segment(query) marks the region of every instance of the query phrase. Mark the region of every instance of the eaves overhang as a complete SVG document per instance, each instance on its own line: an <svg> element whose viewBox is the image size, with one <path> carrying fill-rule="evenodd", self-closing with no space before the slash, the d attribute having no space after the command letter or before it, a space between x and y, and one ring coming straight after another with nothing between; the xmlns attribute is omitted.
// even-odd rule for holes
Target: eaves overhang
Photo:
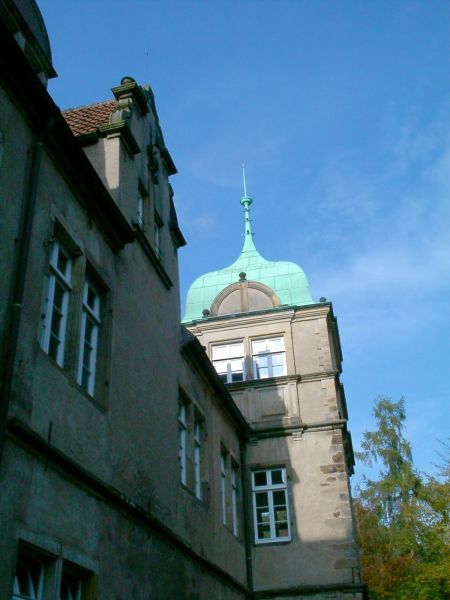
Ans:
<svg viewBox="0 0 450 600"><path fill-rule="evenodd" d="M37 135L41 137L45 146L51 154L55 162L66 177L73 191L105 234L114 250L121 250L124 245L133 241L135 236L132 228L106 188L61 114L60 110L54 102L29 64L13 36L0 18L0 77L5 90L20 109Z"/></svg>

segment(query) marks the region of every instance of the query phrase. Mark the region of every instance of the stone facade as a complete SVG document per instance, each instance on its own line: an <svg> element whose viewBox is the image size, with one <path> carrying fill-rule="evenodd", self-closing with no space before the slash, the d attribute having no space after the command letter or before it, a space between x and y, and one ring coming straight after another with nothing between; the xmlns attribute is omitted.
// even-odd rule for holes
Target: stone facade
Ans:
<svg viewBox="0 0 450 600"><path fill-rule="evenodd" d="M2 276L0 280L0 375L1 379L0 464L0 597L47 600L166 599L232 600L240 598L362 598L364 590L358 579L348 480L352 464L351 442L346 427L345 400L339 383L340 355L334 318L329 303L199 319L181 327L177 253L185 243L178 225L169 178L177 172L163 137L151 89L126 76L112 91L114 99L61 114L46 90L46 79L55 75L45 28L34 1L0 0L0 196L2 200ZM287 374L262 381L250 379L225 386L208 358L214 342L235 339L250 340L275 333L286 341ZM252 476L269 467L286 469L290 541L263 545L254 543Z"/></svg>
<svg viewBox="0 0 450 600"><path fill-rule="evenodd" d="M339 381L341 365L337 327L330 303L325 302L315 305L206 318L186 326L197 336L212 358L214 346L243 341L245 350L245 380L227 384L232 396L251 427L247 449L246 466L249 480L253 470L274 466L285 467L287 474L292 534L289 542L274 544L252 544L254 588L257 592L274 588L274 570L276 565L277 578L285 588L307 589L311 586L323 587L359 583L358 553L355 540L349 483L349 477L353 471L353 458L350 438L346 427L347 417L344 393ZM284 338L285 346L286 375L255 380L252 373L251 342L260 338ZM256 536L252 522L252 540Z"/></svg>

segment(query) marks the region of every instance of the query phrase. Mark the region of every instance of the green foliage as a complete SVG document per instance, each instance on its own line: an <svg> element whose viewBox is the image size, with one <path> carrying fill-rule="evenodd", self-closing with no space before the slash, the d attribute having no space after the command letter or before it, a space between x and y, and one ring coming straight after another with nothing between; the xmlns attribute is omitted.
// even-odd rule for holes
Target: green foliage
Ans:
<svg viewBox="0 0 450 600"><path fill-rule="evenodd" d="M355 506L361 552L362 573L373 600L439 600L450 599L450 532L449 527L450 463L447 458L437 477L421 475L414 468L410 444L403 438L403 427L406 417L404 399L394 404L388 398L380 397L375 401L374 414L378 428L373 432L365 432L361 445L362 451L356 456L370 466L376 463L380 466L380 474L377 481L364 477L357 491Z"/></svg>

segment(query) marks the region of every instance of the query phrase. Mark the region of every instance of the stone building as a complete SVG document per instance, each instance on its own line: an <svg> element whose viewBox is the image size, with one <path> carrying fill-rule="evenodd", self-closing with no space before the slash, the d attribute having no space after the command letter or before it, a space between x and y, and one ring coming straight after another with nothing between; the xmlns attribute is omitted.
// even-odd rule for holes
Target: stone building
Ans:
<svg viewBox="0 0 450 600"><path fill-rule="evenodd" d="M330 303L313 303L302 271L289 263L266 263L254 249L249 223L249 198L244 198L247 236L242 255L233 266L191 287L185 326L181 326L177 254L185 242L177 221L170 178L177 171L163 138L152 91L126 76L112 91L113 99L61 113L46 90L47 79L56 76L44 23L34 0L0 0L0 195L1 201L0 356L1 402L0 425L0 598L47 600L301 598L362 598L348 484L353 461L343 393L339 384L340 352L336 326Z"/></svg>
<svg viewBox="0 0 450 600"><path fill-rule="evenodd" d="M251 428L247 436L246 466L251 508L248 515L251 533L253 585L255 592L266 592L260 597L303 596L306 592L344 589L360 581L349 485L354 463L350 436L347 430L347 412L343 388L339 381L342 360L337 325L330 302L315 303L310 294L306 277L301 268L293 263L266 261L254 247L250 216L251 197L245 196L241 199L245 215L244 245L240 256L230 267L203 275L192 284L187 297L185 324L204 346L216 369Z"/></svg>

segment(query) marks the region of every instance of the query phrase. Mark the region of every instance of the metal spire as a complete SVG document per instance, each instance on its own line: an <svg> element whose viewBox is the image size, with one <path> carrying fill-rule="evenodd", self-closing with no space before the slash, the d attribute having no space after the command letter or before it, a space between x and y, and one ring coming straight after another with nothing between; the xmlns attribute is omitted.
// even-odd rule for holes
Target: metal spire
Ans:
<svg viewBox="0 0 450 600"><path fill-rule="evenodd" d="M245 224L245 232L243 252L248 251L255 250L253 239L253 235L251 229L250 210L250 206L253 202L251 198L247 195L247 191L245 171L245 165L243 162L242 168L244 195L241 199L240 203L244 206Z"/></svg>
<svg viewBox="0 0 450 600"><path fill-rule="evenodd" d="M243 182L244 193L244 197L248 196L247 195L246 182L245 169L245 165L243 162L242 166Z"/></svg>

